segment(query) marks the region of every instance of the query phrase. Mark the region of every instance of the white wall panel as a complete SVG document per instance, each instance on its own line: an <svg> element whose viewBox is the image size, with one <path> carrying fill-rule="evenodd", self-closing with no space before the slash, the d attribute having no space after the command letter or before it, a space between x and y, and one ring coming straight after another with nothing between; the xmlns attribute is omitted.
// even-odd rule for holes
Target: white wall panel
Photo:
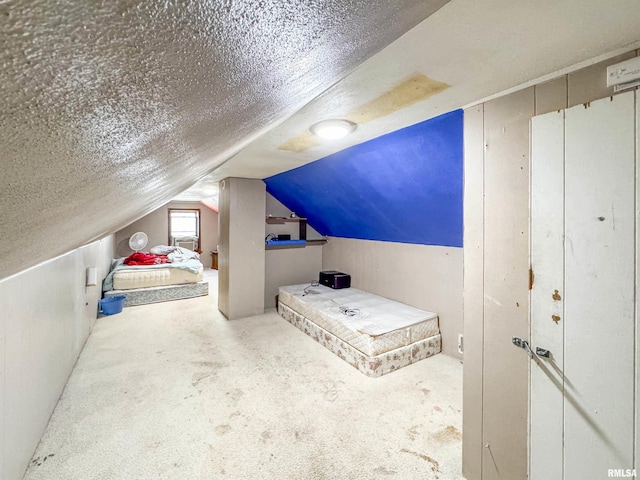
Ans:
<svg viewBox="0 0 640 480"><path fill-rule="evenodd" d="M630 92L592 103L587 107L581 105L566 110L566 233L565 256L565 479L606 478L608 468L631 468L633 460L634 392L634 334L635 236L634 93Z"/></svg>
<svg viewBox="0 0 640 480"><path fill-rule="evenodd" d="M484 106L481 105L465 110L464 117L464 174L465 178L464 193L464 333L463 410L463 475L470 479L480 479L482 470L483 438L483 395L484 303L484 112Z"/></svg>
<svg viewBox="0 0 640 480"><path fill-rule="evenodd" d="M564 293L564 110L534 117L531 122L531 263L535 278L531 294L531 348L539 347L549 350L552 355L548 358L534 357L531 368L530 434L532 438L542 440L530 443L530 480L563 479L563 376L564 316L562 300Z"/></svg>
<svg viewBox="0 0 640 480"><path fill-rule="evenodd" d="M278 290L280 286L308 283L319 279L319 273L322 269L322 245L316 245L303 248L280 249L268 250L265 253L265 296L264 300L265 308L271 308L275 307L275 296L278 295Z"/></svg>
<svg viewBox="0 0 640 480"><path fill-rule="evenodd" d="M219 229L218 262L218 308L223 314L228 315L230 307L230 267L229 263L231 218L231 189L229 180L225 179L220 182L219 199Z"/></svg>
<svg viewBox="0 0 640 480"><path fill-rule="evenodd" d="M113 235L16 275L0 281L0 398L0 477L4 480L20 480L31 458L82 348L96 319L98 301L101 295L101 285L85 286L85 268L97 266L99 280L106 276L114 250Z"/></svg>
<svg viewBox="0 0 640 480"><path fill-rule="evenodd" d="M527 440L519 413L525 409L528 395L520 382L526 379L529 364L524 353L496 342L497 337L503 341L517 330L523 338L531 329L519 312L501 307L506 305L503 292L510 288L518 295L528 269L529 247L507 233L510 225L518 226L521 218L528 223L529 206L528 198L519 173L508 168L518 154L524 159L529 147L528 125L531 114L523 103L523 92L516 92L465 111L465 326L466 360L474 365L465 364L464 382L465 392L463 453L463 474L470 480L492 480L496 478L525 479ZM610 62L603 62L534 87L534 102L536 114L553 112L571 105L586 103L611 95L611 90L605 87L606 67ZM482 228L484 236L484 265L475 254L469 252L470 244L466 236L471 214L468 208L479 214L476 204L482 201L481 197L468 197L468 191L485 193L483 217L487 220ZM478 317L474 305L476 292L467 290L467 278L471 278L480 266L483 270L484 291L487 295L483 333L472 328ZM483 175L469 170L467 163L477 155L478 138L483 141L481 147L485 149ZM481 365L469 352L485 348L485 363ZM476 107L485 110L480 121L466 122ZM480 403L468 395L483 391L477 386L478 377L484 385L484 397ZM520 116L527 130L517 121L506 123L509 108L514 117ZM496 453L496 438L505 448ZM475 145L474 149L467 150L468 138ZM521 230L525 240L529 239L527 231ZM480 466L479 455L483 455L484 465ZM521 326L526 327L526 334L520 331ZM606 472L596 478L606 478ZM585 478L594 478L592 472Z"/></svg>
<svg viewBox="0 0 640 480"><path fill-rule="evenodd" d="M523 479L527 474L527 438L529 383L528 375L529 361L524 351L514 347L511 341L513 335L529 340L529 298L528 281L529 259L529 144L530 120L534 112L534 89L528 88L510 95L493 100L484 104L485 149L484 198L484 307L483 406L483 451L482 480Z"/></svg>
<svg viewBox="0 0 640 480"><path fill-rule="evenodd" d="M634 456L634 466L638 472L640 469L640 408L637 403L640 398L640 329L637 324L640 319L640 302L638 298L638 292L640 292L640 281L639 277L640 269L640 235L638 231L640 227L640 143L640 101L636 91L636 108L635 127L636 149L635 165L636 195L636 243L635 286L636 290L635 335L636 356L635 369L635 395L636 403L635 420L634 439L635 443Z"/></svg>
<svg viewBox="0 0 640 480"><path fill-rule="evenodd" d="M229 320L264 313L265 261L264 225L265 221L265 184L261 179L227 178L221 182L219 213L220 224L219 277L219 289L218 308Z"/></svg>

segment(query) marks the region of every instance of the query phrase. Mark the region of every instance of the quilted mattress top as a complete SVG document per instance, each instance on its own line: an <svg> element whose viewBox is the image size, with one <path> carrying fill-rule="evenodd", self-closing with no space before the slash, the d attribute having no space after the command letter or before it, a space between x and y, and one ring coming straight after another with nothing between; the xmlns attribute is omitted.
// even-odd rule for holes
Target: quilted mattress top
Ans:
<svg viewBox="0 0 640 480"><path fill-rule="evenodd" d="M324 316L339 319L340 323L351 330L366 334L372 337L380 336L393 331L407 328L420 323L437 319L437 313L422 310L387 298L353 288L339 289L332 289L322 285L314 286L305 284L280 287L280 300L293 307L310 318L316 317L318 313ZM435 320L435 332L438 333L437 320ZM307 313L315 309L313 314Z"/></svg>

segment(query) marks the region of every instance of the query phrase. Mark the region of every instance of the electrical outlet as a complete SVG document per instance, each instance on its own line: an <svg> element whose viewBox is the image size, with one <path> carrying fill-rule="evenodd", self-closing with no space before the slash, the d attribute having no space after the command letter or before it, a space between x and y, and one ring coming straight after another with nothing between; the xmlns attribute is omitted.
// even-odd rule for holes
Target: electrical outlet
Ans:
<svg viewBox="0 0 640 480"><path fill-rule="evenodd" d="M457 347L458 352L459 354L463 354L464 349L463 338L463 334L458 334Z"/></svg>

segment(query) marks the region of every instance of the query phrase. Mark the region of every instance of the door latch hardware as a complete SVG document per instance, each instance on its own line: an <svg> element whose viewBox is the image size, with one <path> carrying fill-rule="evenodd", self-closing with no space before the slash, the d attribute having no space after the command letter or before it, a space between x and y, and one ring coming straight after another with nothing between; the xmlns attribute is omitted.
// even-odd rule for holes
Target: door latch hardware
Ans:
<svg viewBox="0 0 640 480"><path fill-rule="evenodd" d="M517 337L512 337L512 343L516 346L525 350L531 359L532 357L533 359L533 353L527 341L521 338Z"/></svg>
<svg viewBox="0 0 640 480"><path fill-rule="evenodd" d="M550 358L550 351L539 347L536 347L536 355L540 356L541 357Z"/></svg>

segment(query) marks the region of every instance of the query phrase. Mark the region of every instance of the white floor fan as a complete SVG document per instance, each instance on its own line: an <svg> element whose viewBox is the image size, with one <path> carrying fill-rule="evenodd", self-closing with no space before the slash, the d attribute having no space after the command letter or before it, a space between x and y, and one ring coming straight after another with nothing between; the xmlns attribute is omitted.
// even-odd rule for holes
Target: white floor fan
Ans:
<svg viewBox="0 0 640 480"><path fill-rule="evenodd" d="M148 242L148 237L146 233L142 232L133 233L129 239L129 246L131 250L138 252L145 248Z"/></svg>

